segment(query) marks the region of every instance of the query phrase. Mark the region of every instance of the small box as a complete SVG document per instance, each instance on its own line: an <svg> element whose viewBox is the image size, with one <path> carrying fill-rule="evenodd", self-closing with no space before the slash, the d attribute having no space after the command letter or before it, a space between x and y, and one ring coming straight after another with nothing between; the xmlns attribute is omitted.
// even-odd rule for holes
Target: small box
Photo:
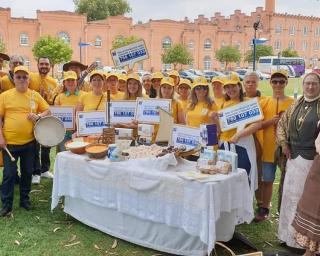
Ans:
<svg viewBox="0 0 320 256"><path fill-rule="evenodd" d="M222 150L218 150L217 153L217 160L219 161L223 161L231 163L232 167L232 172L235 172L237 170L238 166L238 154L230 151Z"/></svg>
<svg viewBox="0 0 320 256"><path fill-rule="evenodd" d="M118 139L124 138L128 139L133 137L133 129L125 128L115 128L115 138Z"/></svg>

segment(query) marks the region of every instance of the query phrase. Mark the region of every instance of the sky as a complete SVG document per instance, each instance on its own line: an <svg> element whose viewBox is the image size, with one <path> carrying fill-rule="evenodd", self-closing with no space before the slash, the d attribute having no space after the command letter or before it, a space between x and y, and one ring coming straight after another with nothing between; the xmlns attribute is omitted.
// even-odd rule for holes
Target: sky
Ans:
<svg viewBox="0 0 320 256"><path fill-rule="evenodd" d="M127 0L132 8L132 12L126 16L132 17L135 22L140 21L146 22L150 19L165 19L182 20L187 16L191 21L200 14L204 14L207 18L213 16L215 12L221 12L223 15L228 16L233 13L235 9L239 9L243 12L249 14L258 6L264 6L265 0L230 0L226 1L216 0ZM12 16L17 17L35 18L37 8L44 11L55 10L59 10L74 11L74 5L72 0L0 0L0 7L10 7ZM309 16L320 16L319 10L320 4L320 0L307 0L307 4L303 4L303 0L276 0L276 12L281 13L299 14Z"/></svg>

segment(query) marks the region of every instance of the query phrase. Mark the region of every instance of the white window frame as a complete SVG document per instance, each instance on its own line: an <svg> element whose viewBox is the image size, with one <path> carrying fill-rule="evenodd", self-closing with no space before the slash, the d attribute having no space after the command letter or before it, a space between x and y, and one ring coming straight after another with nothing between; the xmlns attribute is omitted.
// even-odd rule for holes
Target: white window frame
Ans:
<svg viewBox="0 0 320 256"><path fill-rule="evenodd" d="M19 37L19 41L21 46L28 46L29 44L29 38L27 34L28 33L21 33Z"/></svg>

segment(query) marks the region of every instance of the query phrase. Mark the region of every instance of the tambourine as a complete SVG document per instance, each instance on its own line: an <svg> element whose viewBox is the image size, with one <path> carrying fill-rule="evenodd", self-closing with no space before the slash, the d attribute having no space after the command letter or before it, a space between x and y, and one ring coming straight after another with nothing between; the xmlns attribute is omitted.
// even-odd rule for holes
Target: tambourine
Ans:
<svg viewBox="0 0 320 256"><path fill-rule="evenodd" d="M38 143L46 147L53 147L57 145L62 142L65 136L66 130L62 121L59 119L53 116L45 116L47 117L40 118L36 123L34 129L34 136Z"/></svg>

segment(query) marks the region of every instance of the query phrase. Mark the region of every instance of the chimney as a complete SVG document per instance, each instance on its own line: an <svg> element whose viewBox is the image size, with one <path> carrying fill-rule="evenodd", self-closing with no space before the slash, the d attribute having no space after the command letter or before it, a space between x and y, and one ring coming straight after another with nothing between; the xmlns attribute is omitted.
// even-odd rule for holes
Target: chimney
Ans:
<svg viewBox="0 0 320 256"><path fill-rule="evenodd" d="M265 11L269 13L274 13L275 11L275 0L265 0Z"/></svg>

